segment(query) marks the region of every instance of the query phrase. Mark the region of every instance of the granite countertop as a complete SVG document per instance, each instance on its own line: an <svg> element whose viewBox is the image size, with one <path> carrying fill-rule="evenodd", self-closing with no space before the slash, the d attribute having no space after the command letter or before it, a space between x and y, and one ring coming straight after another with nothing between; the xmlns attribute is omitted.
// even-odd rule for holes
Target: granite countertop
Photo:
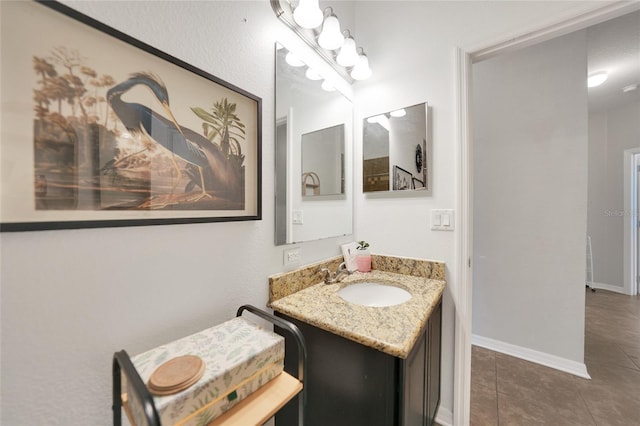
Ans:
<svg viewBox="0 0 640 426"><path fill-rule="evenodd" d="M396 273L377 269L373 269L370 273L355 272L339 283L327 285L323 282L308 286L272 301L268 305L276 311L317 327L397 357L406 359L426 324L430 315L440 299L446 285L444 278L444 265L440 263L442 273L431 274L434 278ZM413 295L409 301L398 305L386 307L368 307L350 303L342 299L336 292L347 285L366 281L372 281L386 283L403 288ZM378 258L378 264L382 265L384 259Z"/></svg>

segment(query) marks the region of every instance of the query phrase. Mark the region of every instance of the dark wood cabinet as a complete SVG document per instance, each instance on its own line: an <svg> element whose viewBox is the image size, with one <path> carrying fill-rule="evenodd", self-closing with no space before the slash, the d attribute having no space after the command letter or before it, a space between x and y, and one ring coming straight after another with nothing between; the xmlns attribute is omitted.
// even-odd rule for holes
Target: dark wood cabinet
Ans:
<svg viewBox="0 0 640 426"><path fill-rule="evenodd" d="M428 370L427 373L426 412L428 416L428 425L435 425L435 419L440 401L441 375L441 358L442 314L442 303L440 302L436 307L430 318L429 325L429 336L427 349L428 353L427 366Z"/></svg>
<svg viewBox="0 0 640 426"><path fill-rule="evenodd" d="M406 360L401 360L403 370L400 378L401 382L399 398L399 405L402 415L396 424L404 426L430 426L434 424L440 399L441 331L442 306L440 301L432 313L426 327Z"/></svg>
<svg viewBox="0 0 640 426"><path fill-rule="evenodd" d="M312 426L377 426L428 426L433 425L440 399L441 317L442 313L440 300L407 359L392 356L276 312L277 315L296 324L305 338L308 352L306 385L307 393L305 425ZM276 416L276 426L298 426L297 400L293 399ZM289 355L285 361L285 371L295 372L297 365ZM289 340L285 332L286 354L297 351L295 342Z"/></svg>

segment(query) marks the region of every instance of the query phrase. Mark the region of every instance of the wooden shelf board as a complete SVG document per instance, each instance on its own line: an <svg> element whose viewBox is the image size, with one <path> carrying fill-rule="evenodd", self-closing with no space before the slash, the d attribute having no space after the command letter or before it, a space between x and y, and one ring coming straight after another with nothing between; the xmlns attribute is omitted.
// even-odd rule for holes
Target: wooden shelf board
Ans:
<svg viewBox="0 0 640 426"><path fill-rule="evenodd" d="M225 413L208 424L207 426L221 426L254 425L258 426L263 424L277 412L281 408L302 390L302 383L287 373L283 372Z"/></svg>

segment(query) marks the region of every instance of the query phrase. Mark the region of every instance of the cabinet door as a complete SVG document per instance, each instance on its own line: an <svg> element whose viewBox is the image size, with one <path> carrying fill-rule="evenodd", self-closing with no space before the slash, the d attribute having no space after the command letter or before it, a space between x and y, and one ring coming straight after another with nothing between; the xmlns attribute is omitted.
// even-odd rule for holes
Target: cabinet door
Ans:
<svg viewBox="0 0 640 426"><path fill-rule="evenodd" d="M407 359L403 361L402 378L403 382L402 387L402 395L400 404L402 416L400 424L404 426L424 426L426 417L425 412L426 376L426 332L421 335Z"/></svg>
<svg viewBox="0 0 640 426"><path fill-rule="evenodd" d="M305 426L396 426L396 358L377 350L373 349L276 312L276 315L294 323L298 327L305 338L307 349L307 376L305 382L307 393ZM276 426L293 426L299 424L297 408L298 396L275 415ZM285 348L287 355L285 359L285 370L297 375L297 356L297 347L288 333L282 333L285 337ZM276 332L281 333L277 326Z"/></svg>
<svg viewBox="0 0 640 426"><path fill-rule="evenodd" d="M427 425L431 425L435 424L435 418L440 400L440 385L441 379L440 375L441 367L441 336L442 314L442 303L440 302L434 310L430 318L428 328L428 336L427 349L428 353L427 368L427 375L428 379L427 386L426 405Z"/></svg>

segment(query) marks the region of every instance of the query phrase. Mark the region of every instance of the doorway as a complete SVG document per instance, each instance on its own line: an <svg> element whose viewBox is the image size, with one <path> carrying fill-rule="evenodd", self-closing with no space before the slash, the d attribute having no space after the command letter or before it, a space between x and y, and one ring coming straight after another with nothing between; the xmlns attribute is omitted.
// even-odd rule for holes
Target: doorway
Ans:
<svg viewBox="0 0 640 426"><path fill-rule="evenodd" d="M534 31L521 37L506 39L503 43L491 44L482 48L470 49L457 49L456 56L458 116L458 140L460 152L458 168L458 184L459 196L457 204L460 210L460 221L462 229L458 239L458 257L464 261L459 262L460 283L456 288L455 293L460 321L456 321L455 332L456 349L454 364L454 422L465 425L469 421L470 387L472 300L473 296L472 281L472 273L475 268L471 261L473 255L472 244L472 237L474 226L472 206L473 190L473 153L476 148L471 134L473 114L470 105L472 99L471 92L471 68L475 62L571 32L638 10L638 4L622 4L618 3L605 6L590 13Z"/></svg>

